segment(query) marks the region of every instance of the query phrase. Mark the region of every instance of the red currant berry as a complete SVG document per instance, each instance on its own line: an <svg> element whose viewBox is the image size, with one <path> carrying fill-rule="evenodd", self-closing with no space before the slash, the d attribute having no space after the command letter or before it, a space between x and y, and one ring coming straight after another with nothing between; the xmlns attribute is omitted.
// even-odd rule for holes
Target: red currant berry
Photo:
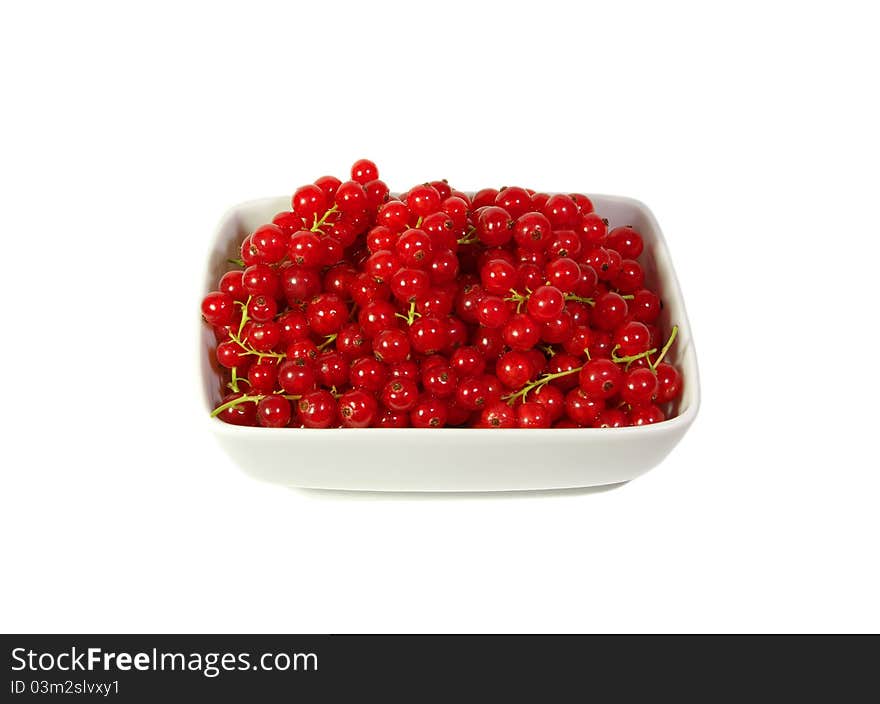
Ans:
<svg viewBox="0 0 880 704"><path fill-rule="evenodd" d="M405 378L393 378L386 383L381 391L380 398L383 405L387 408L391 410L403 412L412 410L418 401L418 387L415 381Z"/></svg>
<svg viewBox="0 0 880 704"><path fill-rule="evenodd" d="M461 379L456 391L455 400L459 406L472 412L482 409L490 395L490 390L486 381L485 376L472 376Z"/></svg>
<svg viewBox="0 0 880 704"><path fill-rule="evenodd" d="M547 409L542 404L534 402L526 402L517 406L515 410L517 427L525 429L545 429L550 427L551 423L550 415Z"/></svg>
<svg viewBox="0 0 880 704"><path fill-rule="evenodd" d="M517 283L517 270L513 264L503 259L497 258L488 261L480 268L480 275L482 287L488 293L499 295L506 295Z"/></svg>
<svg viewBox="0 0 880 704"><path fill-rule="evenodd" d="M509 389L519 389L528 383L534 375L535 371L529 354L521 351L513 350L502 355L496 363L495 372L499 381Z"/></svg>
<svg viewBox="0 0 880 704"><path fill-rule="evenodd" d="M249 362L248 356L243 348L235 342L231 340L227 340L218 344L216 351L216 357L219 364L224 367L230 369L244 366Z"/></svg>
<svg viewBox="0 0 880 704"><path fill-rule="evenodd" d="M279 283L277 273L267 265L263 264L254 264L245 269L243 277L243 283L246 291L252 296L256 296L263 295L273 297L277 291Z"/></svg>
<svg viewBox="0 0 880 704"><path fill-rule="evenodd" d="M516 219L525 213L531 210L531 197L525 189L518 187L508 187L501 190L495 198L495 204L508 212L512 218Z"/></svg>
<svg viewBox="0 0 880 704"><path fill-rule="evenodd" d="M315 180L314 185L318 186L325 194L325 203L329 203L333 201L336 192L341 182L339 179L331 175L326 175Z"/></svg>
<svg viewBox="0 0 880 704"><path fill-rule="evenodd" d="M247 293L243 283L243 271L231 271L224 274L221 278L218 287L220 292L228 294L233 300L242 302L246 300L248 294Z"/></svg>
<svg viewBox="0 0 880 704"><path fill-rule="evenodd" d="M664 421L666 416L659 407L653 404L633 408L630 412L630 421L633 426L647 425Z"/></svg>
<svg viewBox="0 0 880 704"><path fill-rule="evenodd" d="M274 360L264 359L250 366L247 373L247 377L250 387L249 392L267 394L273 392L276 386L278 365Z"/></svg>
<svg viewBox="0 0 880 704"><path fill-rule="evenodd" d="M372 276L377 282L389 282L391 278L400 268L400 262L396 255L390 250L381 250L374 253L369 257L364 266L364 270Z"/></svg>
<svg viewBox="0 0 880 704"><path fill-rule="evenodd" d="M316 334L326 336L339 332L348 319L349 310L343 299L332 293L323 293L314 297L308 304L306 308L306 315L309 325Z"/></svg>
<svg viewBox="0 0 880 704"><path fill-rule="evenodd" d="M482 411L480 417L480 426L488 428L512 428L516 426L516 414L513 408L505 402L501 401L496 401L486 406Z"/></svg>
<svg viewBox="0 0 880 704"><path fill-rule="evenodd" d="M552 344L563 344L571 337L574 331L574 324L571 316L568 311L563 310L559 315L552 319L541 324L541 337L543 341Z"/></svg>
<svg viewBox="0 0 880 704"><path fill-rule="evenodd" d="M524 250L533 251L544 251L552 238L552 225L545 215L535 212L528 212L518 218L515 223L513 233L517 245Z"/></svg>
<svg viewBox="0 0 880 704"><path fill-rule="evenodd" d="M540 340L541 333L541 329L538 323L527 314L514 314L502 330L502 337L505 344L515 350L527 351L537 345Z"/></svg>
<svg viewBox="0 0 880 704"><path fill-rule="evenodd" d="M663 403L672 401L679 397L682 391L682 380L681 375L676 368L669 364L665 363L660 363L655 370L656 372L658 384L656 395L656 399L658 403Z"/></svg>
<svg viewBox="0 0 880 704"><path fill-rule="evenodd" d="M632 313L634 319L640 322L648 324L654 323L659 316L661 309L661 302L659 296L655 293L647 289L640 289L634 293L634 297L632 301L629 305L629 309Z"/></svg>
<svg viewBox="0 0 880 704"><path fill-rule="evenodd" d="M484 295L478 303L476 311L479 324L488 328L500 328L504 326L510 318L511 312L506 301L497 296Z"/></svg>
<svg viewBox="0 0 880 704"><path fill-rule="evenodd" d="M599 413L605 410L605 401L594 399L587 396L580 388L576 388L569 391L565 398L565 412L569 419L580 426L589 427L593 425Z"/></svg>
<svg viewBox="0 0 880 704"><path fill-rule="evenodd" d="M497 189L489 188L478 191L473 198L471 204L471 210L475 211L483 207L490 206L494 204L499 192Z"/></svg>
<svg viewBox="0 0 880 704"><path fill-rule="evenodd" d="M284 427L289 423L291 416L291 409L289 401L281 396L275 395L269 395L261 399L257 406L257 419L260 425L264 427L277 428Z"/></svg>
<svg viewBox="0 0 880 704"><path fill-rule="evenodd" d="M393 364L404 361L409 356L410 350L410 344L407 334L399 329L393 328L380 331L375 337L373 341L373 351L375 356L378 360L389 364Z"/></svg>
<svg viewBox="0 0 880 704"><path fill-rule="evenodd" d="M204 318L210 325L221 326L228 325L232 323L235 313L235 305L232 297L228 293L218 292L210 292L203 300L201 306L202 314Z"/></svg>
<svg viewBox="0 0 880 704"><path fill-rule="evenodd" d="M276 316L278 307L275 299L271 297L262 295L251 298L247 306L248 317L258 322L267 322L272 320Z"/></svg>
<svg viewBox="0 0 880 704"><path fill-rule="evenodd" d="M358 313L358 322L367 337L371 339L383 330L393 328L397 326L396 310L392 304L386 301L380 300L368 302Z"/></svg>
<svg viewBox="0 0 880 704"><path fill-rule="evenodd" d="M607 409L600 412L593 423L593 427L602 428L610 428L627 427L631 425L629 417L624 411L617 409Z"/></svg>
<svg viewBox="0 0 880 704"><path fill-rule="evenodd" d="M603 331L612 331L622 324L628 314L628 309L627 302L619 295L612 292L608 292L596 299L595 304L592 311L591 318L593 325Z"/></svg>
<svg viewBox="0 0 880 704"><path fill-rule="evenodd" d="M272 223L281 229L282 232L289 236L294 232L303 228L305 224L302 217L292 211L285 211L278 214L273 218Z"/></svg>
<svg viewBox="0 0 880 704"><path fill-rule="evenodd" d="M564 391L552 384L546 384L530 394L529 400L543 406L547 412L551 423L554 422L563 416L565 412L565 398Z"/></svg>
<svg viewBox="0 0 880 704"><path fill-rule="evenodd" d="M310 333L310 329L305 314L301 311L297 309L291 309L278 317L277 322L280 328L281 334L281 343L286 347L292 343L308 339Z"/></svg>
<svg viewBox="0 0 880 704"><path fill-rule="evenodd" d="M581 270L577 263L572 259L565 257L561 257L548 263L545 268L546 277L550 284L564 292L574 292L576 287L582 278Z"/></svg>
<svg viewBox="0 0 880 704"><path fill-rule="evenodd" d="M472 346L461 346L454 351L450 358L450 365L459 378L477 376L482 374L485 369L485 359L476 347Z"/></svg>
<svg viewBox="0 0 880 704"><path fill-rule="evenodd" d="M363 308L374 302L387 302L391 296L390 287L386 284L378 281L368 273L362 272L356 276L350 287L350 294L354 302L359 306Z"/></svg>
<svg viewBox="0 0 880 704"><path fill-rule="evenodd" d="M599 399L607 399L618 393L622 385L622 372L619 366L610 360L601 358L588 361L581 370L579 378L579 386L588 397Z"/></svg>
<svg viewBox="0 0 880 704"><path fill-rule="evenodd" d="M577 206L571 197L564 194L553 194L543 206L542 211L549 221L553 229L570 229L576 224L579 214Z"/></svg>
<svg viewBox="0 0 880 704"><path fill-rule="evenodd" d="M322 216L326 210L328 201L327 196L320 186L310 184L298 188L294 193L292 199L292 210L307 223L311 223Z"/></svg>
<svg viewBox="0 0 880 704"><path fill-rule="evenodd" d="M417 403L410 413L410 419L412 427L417 428L441 428L446 425L448 417L448 405L446 401L437 398L427 397Z"/></svg>
<svg viewBox="0 0 880 704"><path fill-rule="evenodd" d="M559 289L554 286L544 285L534 290L529 297L526 308L529 315L537 322L547 322L554 319L561 314L565 306L565 299L563 293Z"/></svg>
<svg viewBox="0 0 880 704"><path fill-rule="evenodd" d="M409 191L409 195L407 199L407 204L410 210L414 215L422 217L426 216L439 210L440 206L442 200L437 190L431 185L427 183L415 187Z"/></svg>
<svg viewBox="0 0 880 704"><path fill-rule="evenodd" d="M432 244L428 235L423 229L408 229L397 240L395 247L398 258L404 266L424 268L431 263Z"/></svg>
<svg viewBox="0 0 880 704"><path fill-rule="evenodd" d="M372 357L364 357L358 359L351 363L349 374L350 383L353 388L360 388L375 393L379 391L385 384L388 379L388 370L386 365Z"/></svg>
<svg viewBox="0 0 880 704"><path fill-rule="evenodd" d="M256 322L248 322L243 331L243 335L254 349L260 352L267 352L272 350L280 344L281 338L281 329L278 324L271 322L262 323Z"/></svg>
<svg viewBox="0 0 880 704"><path fill-rule="evenodd" d="M329 350L320 354L317 359L315 365L315 370L319 384L328 387L341 387L348 383L349 379L349 361L339 351Z"/></svg>
<svg viewBox="0 0 880 704"><path fill-rule="evenodd" d="M443 363L426 368L423 368L421 372L421 379L422 385L425 391L438 398L449 398L455 393L458 376L450 365Z"/></svg>
<svg viewBox="0 0 880 704"><path fill-rule="evenodd" d="M378 413L378 404L374 396L360 389L354 389L344 393L338 400L338 414L344 427L355 428L365 428L370 426L377 417Z"/></svg>
<svg viewBox="0 0 880 704"><path fill-rule="evenodd" d="M495 206L491 206L480 209L478 213L475 224L479 239L486 247L497 247L502 246L509 242L513 236L514 221L505 209Z"/></svg>
<svg viewBox="0 0 880 704"><path fill-rule="evenodd" d="M575 230L581 240L584 249L588 250L594 247L600 247L605 244L607 231L607 226L604 220L595 213L589 213L581 216L575 226Z"/></svg>
<svg viewBox="0 0 880 704"><path fill-rule="evenodd" d="M320 291L322 284L320 274L314 269L291 265L281 269L281 286L288 305L293 306L310 299Z"/></svg>
<svg viewBox="0 0 880 704"><path fill-rule="evenodd" d="M337 403L330 392L322 389L304 393L297 403L298 418L304 427L315 429L321 429L331 427L337 423Z"/></svg>
<svg viewBox="0 0 880 704"><path fill-rule="evenodd" d="M413 302L419 297L424 295L428 290L430 286L430 279L427 273L419 269L409 268L401 268L394 273L389 282L392 293L397 300L407 303Z"/></svg>
<svg viewBox="0 0 880 704"><path fill-rule="evenodd" d="M367 194L363 185L355 181L348 181L341 184L338 188L335 195L335 203L340 212L347 214L356 213L365 210L368 205Z"/></svg>
<svg viewBox="0 0 880 704"><path fill-rule="evenodd" d="M387 227L393 232L399 232L404 228L410 217L410 211L404 203L398 200L390 200L383 204L379 209L377 215L377 224Z"/></svg>
<svg viewBox="0 0 880 704"><path fill-rule="evenodd" d="M361 184L365 184L379 177L378 169L375 163L367 159L358 159L351 167L351 179Z"/></svg>
<svg viewBox="0 0 880 704"><path fill-rule="evenodd" d="M614 343L617 347L617 356L632 356L646 351L650 348L651 338L648 328L642 323L634 321L630 321L620 326L614 334Z"/></svg>
<svg viewBox="0 0 880 704"><path fill-rule="evenodd" d="M315 371L311 365L307 364L301 364L302 360L289 360L282 363L278 369L278 384L285 393L296 395L303 394L316 388L317 383Z"/></svg>
<svg viewBox="0 0 880 704"><path fill-rule="evenodd" d="M644 284L644 273L640 265L635 261L631 259L622 260L620 268L613 280L613 285L620 291L625 294L630 294L640 289Z"/></svg>
<svg viewBox="0 0 880 704"><path fill-rule="evenodd" d="M608 233L605 244L606 247L616 250L624 259L637 259L641 254L643 250L643 238L636 230L629 226L614 228Z"/></svg>
<svg viewBox="0 0 880 704"><path fill-rule="evenodd" d="M262 262L270 264L279 262L286 255L289 236L284 233L281 228L273 224L260 226L251 236L251 242Z"/></svg>

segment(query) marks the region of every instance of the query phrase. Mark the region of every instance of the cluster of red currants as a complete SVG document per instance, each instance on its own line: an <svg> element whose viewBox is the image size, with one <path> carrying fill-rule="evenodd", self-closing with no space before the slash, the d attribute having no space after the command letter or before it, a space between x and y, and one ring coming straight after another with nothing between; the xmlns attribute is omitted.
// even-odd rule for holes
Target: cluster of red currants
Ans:
<svg viewBox="0 0 880 704"><path fill-rule="evenodd" d="M639 257L644 247L641 235L629 225L610 229L584 194L542 194L518 187L482 190L470 197L441 181L420 184L393 199L372 161L360 160L353 165L349 182L326 176L295 190L292 207L244 238L236 265L202 301L202 314L218 338L216 354L226 395L212 413L227 423L273 427L422 427L539 428L616 427L663 422L682 389L681 373L663 360L676 336L675 326L664 339L657 325L662 303L657 293L646 287Z"/></svg>

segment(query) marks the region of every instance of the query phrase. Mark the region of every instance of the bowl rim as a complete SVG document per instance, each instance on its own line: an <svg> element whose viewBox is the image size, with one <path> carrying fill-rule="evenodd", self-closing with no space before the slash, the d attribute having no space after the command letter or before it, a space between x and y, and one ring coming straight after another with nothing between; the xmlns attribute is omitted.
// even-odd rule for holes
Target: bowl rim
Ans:
<svg viewBox="0 0 880 704"><path fill-rule="evenodd" d="M672 418L650 425L615 428L558 428L536 429L508 428L503 429L447 427L437 429L419 428L332 428L322 429L300 428L269 428L232 425L209 415L212 407L204 391L206 381L201 360L204 330L204 321L198 317L196 355L199 395L202 400L199 414L211 432L246 436L254 432L265 438L267 433L290 435L295 438L304 434L326 436L334 431L344 432L347 437L353 432L368 432L372 435L404 432L408 434L419 433L441 434L445 436L465 434L470 438L490 435L498 439L498 430L505 430L505 435L526 433L530 437L540 437L549 432L554 437L607 435L623 436L635 433L643 437L650 433L683 432L693 423L701 404L701 387L697 355L683 294L665 236L651 209L641 200L627 196L593 193L587 193L588 198L621 203L638 209L649 222L656 237L656 245L663 249L667 259L671 284L680 303L682 318L677 324L679 329L687 332L691 371L687 380L693 398L685 410ZM216 243L223 225L242 210L261 206L286 199L286 195L248 199L226 209L215 225L210 243ZM209 262L204 267L203 282L199 290L200 297L210 290L214 277ZM392 193L392 198L400 194Z"/></svg>

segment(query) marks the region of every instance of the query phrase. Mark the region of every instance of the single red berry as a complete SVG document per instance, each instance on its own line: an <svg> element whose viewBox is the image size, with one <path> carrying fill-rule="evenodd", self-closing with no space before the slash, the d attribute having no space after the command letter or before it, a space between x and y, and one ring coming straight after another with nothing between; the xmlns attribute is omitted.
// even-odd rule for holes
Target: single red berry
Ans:
<svg viewBox="0 0 880 704"><path fill-rule="evenodd" d="M480 415L480 426L488 428L512 428L516 426L516 414L513 408L505 402L501 401L496 401L486 406L482 411Z"/></svg>
<svg viewBox="0 0 880 704"><path fill-rule="evenodd" d="M338 409L336 400L328 390L318 389L303 394L297 403L298 418L305 428L321 429L331 427L337 423L337 417Z"/></svg>
<svg viewBox="0 0 880 704"><path fill-rule="evenodd" d="M277 320L281 333L281 344L286 347L292 343L308 339L310 335L310 329L305 315L301 310L295 309L291 309L279 316Z"/></svg>
<svg viewBox="0 0 880 704"><path fill-rule="evenodd" d="M579 213L584 214L593 212L594 206L590 198L583 194L573 193L574 194L569 194L572 200L574 201L578 208Z"/></svg>
<svg viewBox="0 0 880 704"><path fill-rule="evenodd" d="M615 287L624 294L630 294L642 288L645 279L643 270L639 263L631 259L624 259L621 263L620 269L612 280Z"/></svg>
<svg viewBox="0 0 880 704"><path fill-rule="evenodd" d="M292 211L283 211L275 215L271 223L277 226L284 234L289 236L294 232L303 228L305 224L302 217Z"/></svg>
<svg viewBox="0 0 880 704"><path fill-rule="evenodd" d="M537 322L546 322L558 317L565 307L565 302L564 293L554 286L543 285L534 290L529 296L526 308L529 315Z"/></svg>
<svg viewBox="0 0 880 704"><path fill-rule="evenodd" d="M278 306L276 300L272 297L261 295L250 298L251 299L247 306L248 317L258 322L267 322L273 320L277 313Z"/></svg>
<svg viewBox="0 0 880 704"><path fill-rule="evenodd" d="M388 369L383 363L372 357L364 357L358 359L351 363L349 374L350 383L353 388L360 388L375 393L379 391L385 384L388 379Z"/></svg>
<svg viewBox="0 0 880 704"><path fill-rule="evenodd" d="M682 391L682 377L676 368L669 364L665 363L660 363L655 370L657 376L658 386L656 394L656 399L658 403L663 403L672 401L679 397Z"/></svg>
<svg viewBox="0 0 880 704"><path fill-rule="evenodd" d="M453 352L450 358L450 365L459 378L477 376L481 374L485 369L486 364L483 356L477 348L469 345L465 345L458 348Z"/></svg>
<svg viewBox="0 0 880 704"><path fill-rule="evenodd" d="M630 421L633 426L647 425L665 421L665 415L659 407L653 404L633 408L630 412Z"/></svg>
<svg viewBox="0 0 880 704"><path fill-rule="evenodd" d="M395 249L399 260L404 266L411 267L426 268L431 262L432 245L428 235L423 229L408 229L396 240Z"/></svg>
<svg viewBox="0 0 880 704"><path fill-rule="evenodd" d="M518 246L524 250L535 251L544 251L552 238L552 225L546 216L537 212L528 212L518 218L515 223L513 230L513 235Z"/></svg>
<svg viewBox="0 0 880 704"><path fill-rule="evenodd" d="M260 393L265 394L272 393L276 386L278 365L275 360L267 359L263 359L251 365L247 372L247 379L249 383L249 391L252 393Z"/></svg>
<svg viewBox="0 0 880 704"><path fill-rule="evenodd" d="M404 361L409 355L410 351L410 345L408 337L406 333L399 329L392 328L380 331L375 337L373 341L373 351L375 356L378 360L389 364L393 364Z"/></svg>
<svg viewBox="0 0 880 704"><path fill-rule="evenodd" d="M579 258L583 248L581 240L573 230L556 230L547 248L547 255L553 257L566 257L574 259Z"/></svg>
<svg viewBox="0 0 880 704"><path fill-rule="evenodd" d="M220 292L228 294L233 300L242 302L246 300L248 294L247 293L243 283L243 271L231 271L225 273L221 278L218 287Z"/></svg>
<svg viewBox="0 0 880 704"><path fill-rule="evenodd" d="M289 401L283 397L278 395L269 395L261 399L257 406L257 418L260 425L264 427L277 428L284 427L289 423L291 416L291 409Z"/></svg>
<svg viewBox="0 0 880 704"><path fill-rule="evenodd" d="M367 356L371 354L371 344L360 325L355 323L351 323L343 326L338 333L335 343L336 350L348 361Z"/></svg>
<svg viewBox="0 0 880 704"><path fill-rule="evenodd" d="M648 328L642 323L635 321L629 321L620 326L614 333L614 344L618 347L616 354L621 357L637 355L648 350L651 344L651 337Z"/></svg>
<svg viewBox="0 0 880 704"><path fill-rule="evenodd" d="M292 210L307 223L312 223L316 218L320 218L327 209L327 196L320 186L310 184L298 188L294 193L292 199Z"/></svg>
<svg viewBox="0 0 880 704"><path fill-rule="evenodd" d="M541 324L541 337L543 341L552 344L564 344L572 335L574 331L574 324L571 315L567 310L563 310L559 315L552 319Z"/></svg>
<svg viewBox="0 0 880 704"><path fill-rule="evenodd" d="M310 364L305 364L299 363L303 360L289 360L282 363L278 369L278 383L280 387L285 393L296 395L303 394L316 388L317 382L315 371Z"/></svg>
<svg viewBox="0 0 880 704"><path fill-rule="evenodd" d="M535 402L526 402L517 406L515 410L517 427L525 429L545 429L550 427L551 423L550 415L546 407L539 403Z"/></svg>
<svg viewBox="0 0 880 704"><path fill-rule="evenodd" d="M565 398L565 410L567 417L580 426L589 427L593 425L599 413L605 409L605 401L598 399L594 399L585 394L581 388L574 388L568 392Z"/></svg>
<svg viewBox="0 0 880 704"><path fill-rule="evenodd" d="M619 409L607 409L600 412L593 423L593 427L602 428L610 428L627 427L631 425L629 417L626 412Z"/></svg>
<svg viewBox="0 0 880 704"><path fill-rule="evenodd" d="M406 204L398 200L390 200L385 203L379 208L376 219L378 224L387 227L393 232L400 232L405 226L409 220L410 216L410 211Z"/></svg>
<svg viewBox="0 0 880 704"><path fill-rule="evenodd" d="M419 354L428 355L434 354L444 349L448 342L448 333L444 321L434 317L420 317L410 326L408 334L412 350Z"/></svg>
<svg viewBox="0 0 880 704"><path fill-rule="evenodd" d="M363 185L355 181L348 181L341 184L338 188L335 195L335 203L340 212L348 214L365 210L368 204L366 191Z"/></svg>
<svg viewBox="0 0 880 704"><path fill-rule="evenodd" d="M505 344L515 350L527 351L537 345L540 340L541 333L541 329L539 325L535 320L525 313L513 315L504 327L502 331L502 337Z"/></svg>
<svg viewBox="0 0 880 704"><path fill-rule="evenodd" d="M485 263L480 270L480 276L482 288L489 293L499 295L507 295L511 289L515 288L517 284L517 269L511 262L499 258L495 258Z"/></svg>
<svg viewBox="0 0 880 704"><path fill-rule="evenodd" d="M308 304L306 308L306 315L309 325L316 334L324 336L338 333L347 321L349 312L347 306L341 297L331 293L323 293L314 297Z"/></svg>
<svg viewBox="0 0 880 704"><path fill-rule="evenodd" d="M281 343L281 329L279 325L273 322L248 322L243 330L243 336L254 349L260 352L267 352L276 348Z"/></svg>
<svg viewBox="0 0 880 704"><path fill-rule="evenodd" d="M634 319L640 322L648 324L654 323L659 316L662 307L660 299L658 295L652 291L647 289L640 289L635 292L633 300L629 303L629 309L632 313Z"/></svg>
<svg viewBox="0 0 880 704"><path fill-rule="evenodd" d="M438 398L448 398L455 394L458 376L451 366L444 363L421 369L421 379L422 385L425 391Z"/></svg>
<svg viewBox="0 0 880 704"><path fill-rule="evenodd" d="M643 239L640 233L629 226L613 228L608 234L605 242L605 246L615 250L625 259L637 259L641 254L643 250Z"/></svg>
<svg viewBox="0 0 880 704"><path fill-rule="evenodd" d="M531 209L531 196L525 189L518 187L506 187L499 192L495 199L495 204L508 212L512 218L516 219Z"/></svg>
<svg viewBox="0 0 880 704"><path fill-rule="evenodd" d="M392 251L388 250L381 250L374 253L369 257L364 266L364 271L370 274L377 282L390 282L391 278L400 268L400 261Z"/></svg>
<svg viewBox="0 0 880 704"><path fill-rule="evenodd" d="M563 416L565 412L565 396L564 391L557 386L552 384L547 384L530 393L527 400L543 406L547 412L551 423L554 422ZM577 378L576 373L572 377Z"/></svg>
<svg viewBox="0 0 880 704"><path fill-rule="evenodd" d="M332 203L336 192L341 182L339 179L331 175L326 175L315 180L314 185L318 186L323 192L325 195L325 203Z"/></svg>
<svg viewBox="0 0 880 704"><path fill-rule="evenodd" d="M461 379L456 390L455 400L458 405L470 411L474 411L481 410L486 403L490 394L490 390L484 376L471 376Z"/></svg>
<svg viewBox="0 0 880 704"><path fill-rule="evenodd" d="M495 206L489 206L479 210L476 220L475 225L479 239L486 247L495 247L502 246L509 242L513 236L514 221L505 209Z"/></svg>
<svg viewBox="0 0 880 704"><path fill-rule="evenodd" d="M516 390L527 384L535 374L535 370L529 355L523 351L512 350L502 355L496 363L495 372L499 381L509 389Z"/></svg>
<svg viewBox="0 0 880 704"><path fill-rule="evenodd" d="M576 223L574 228L576 232L581 240L584 252L594 247L600 247L605 244L607 232L607 226L604 220L595 213L589 213L587 214L582 214Z"/></svg>
<svg viewBox="0 0 880 704"><path fill-rule="evenodd" d="M369 427L378 416L378 404L374 396L360 389L354 389L344 393L338 400L338 413L343 427L356 428L362 428Z"/></svg>
<svg viewBox="0 0 880 704"><path fill-rule="evenodd" d="M504 343L500 329L481 326L474 331L473 338L473 343L483 357L488 361L497 359L503 351Z"/></svg>
<svg viewBox="0 0 880 704"><path fill-rule="evenodd" d="M600 358L588 361L581 370L579 378L580 387L587 396L598 399L607 399L615 395L621 388L623 375L620 367L609 359Z"/></svg>
<svg viewBox="0 0 880 704"><path fill-rule="evenodd" d="M424 295L430 287L430 279L427 273L421 269L409 268L399 268L391 277L389 283L392 293L397 300L407 303L413 302L420 296Z"/></svg>
<svg viewBox="0 0 880 704"><path fill-rule="evenodd" d="M490 206L494 204L499 192L497 189L487 188L476 192L471 202L471 210L475 211L483 207Z"/></svg>
<svg viewBox="0 0 880 704"><path fill-rule="evenodd" d="M326 387L342 387L349 382L349 360L339 352L335 350L327 350L320 354L315 363L315 371L319 384Z"/></svg>
<svg viewBox="0 0 880 704"><path fill-rule="evenodd" d="M591 314L591 320L594 326L604 331L612 331L622 324L628 314L628 309L627 302L620 295L613 292L608 292L597 298Z"/></svg>
<svg viewBox="0 0 880 704"><path fill-rule="evenodd" d="M556 287L564 293L573 293L575 289L582 278L582 272L577 262L570 258L566 257L560 257L548 263L545 268L546 278L552 286Z"/></svg>
<svg viewBox="0 0 880 704"><path fill-rule="evenodd" d="M437 190L431 185L426 183L415 187L410 190L407 200L407 205L409 209L414 215L422 217L438 211L442 200Z"/></svg>
<svg viewBox="0 0 880 704"><path fill-rule="evenodd" d="M262 262L270 264L279 262L286 255L289 236L281 228L274 224L269 224L259 227L251 236L251 242Z"/></svg>
<svg viewBox="0 0 880 704"><path fill-rule="evenodd" d="M378 168L375 163L367 159L359 159L351 166L351 179L359 183L365 184L375 179L379 178L379 173Z"/></svg>
<svg viewBox="0 0 880 704"><path fill-rule="evenodd" d="M288 305L293 306L310 299L320 291L322 283L318 270L291 265L283 268L280 273L281 277L281 286Z"/></svg>
<svg viewBox="0 0 880 704"><path fill-rule="evenodd" d="M216 357L219 364L227 369L242 367L248 363L248 356L243 348L235 342L231 340L226 340L218 344L216 351Z"/></svg>
<svg viewBox="0 0 880 704"><path fill-rule="evenodd" d="M211 325L221 326L231 324L235 314L235 305L232 296L227 293L216 291L208 294L203 300L201 306L202 315L206 321Z"/></svg>
<svg viewBox="0 0 880 704"><path fill-rule="evenodd" d="M647 368L634 368L624 374L623 381L620 391L621 398L632 406L638 406L650 403L654 397L658 387L658 381L653 371Z"/></svg>
<svg viewBox="0 0 880 704"><path fill-rule="evenodd" d="M264 295L269 296L274 296L278 289L279 282L277 273L266 264L254 264L245 269L243 277L243 284L248 294L252 296Z"/></svg>
<svg viewBox="0 0 880 704"><path fill-rule="evenodd" d="M549 221L553 229L570 229L576 224L579 214L577 206L572 198L564 194L553 194L543 206L542 211Z"/></svg>
<svg viewBox="0 0 880 704"><path fill-rule="evenodd" d="M358 322L364 333L368 338L372 339L381 331L387 329L396 327L397 323L396 310L392 304L383 300L376 300L368 303L362 307L358 314Z"/></svg>
<svg viewBox="0 0 880 704"><path fill-rule="evenodd" d="M500 328L504 326L510 318L511 312L507 302L498 296L486 295L479 300L476 311L479 324L488 328Z"/></svg>
<svg viewBox="0 0 880 704"><path fill-rule="evenodd" d="M416 405L410 412L410 421L413 428L441 428L446 425L448 417L448 404L445 400L431 397L427 397L419 401Z"/></svg>
<svg viewBox="0 0 880 704"><path fill-rule="evenodd" d="M382 389L380 395L380 399L383 405L390 410L399 411L409 411L413 409L418 401L418 386L414 380L405 378L393 378L387 382Z"/></svg>

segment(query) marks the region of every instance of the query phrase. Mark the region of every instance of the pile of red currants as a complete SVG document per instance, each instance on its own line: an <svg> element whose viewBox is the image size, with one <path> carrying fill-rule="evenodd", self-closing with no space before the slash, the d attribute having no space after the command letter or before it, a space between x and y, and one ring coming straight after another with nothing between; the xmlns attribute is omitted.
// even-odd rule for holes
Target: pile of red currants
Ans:
<svg viewBox="0 0 880 704"><path fill-rule="evenodd" d="M421 184L393 198L373 162L359 159L346 183L327 175L295 191L290 208L243 239L239 258L202 302L202 315L217 337L216 355L225 395L212 414L230 424L271 427L568 428L642 425L664 421L682 390L682 377L675 367L663 361L677 334L676 326L665 336L657 324L662 304L658 293L647 287L639 260L644 245L640 233L628 225L610 229L584 194L547 194L517 187L486 188L471 196L452 189L444 180Z"/></svg>

